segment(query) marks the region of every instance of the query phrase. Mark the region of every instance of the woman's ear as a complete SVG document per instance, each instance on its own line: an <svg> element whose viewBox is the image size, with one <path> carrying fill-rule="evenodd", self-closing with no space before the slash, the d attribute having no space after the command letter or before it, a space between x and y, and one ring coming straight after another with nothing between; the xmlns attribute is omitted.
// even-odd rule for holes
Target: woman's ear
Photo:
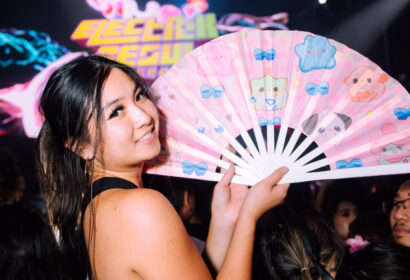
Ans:
<svg viewBox="0 0 410 280"><path fill-rule="evenodd" d="M69 149L74 153L76 154L84 160L86 161L91 160L94 156L94 150L92 146L87 143L84 143L79 146L77 141L74 141L73 143L72 136L65 141L64 146L68 149Z"/></svg>

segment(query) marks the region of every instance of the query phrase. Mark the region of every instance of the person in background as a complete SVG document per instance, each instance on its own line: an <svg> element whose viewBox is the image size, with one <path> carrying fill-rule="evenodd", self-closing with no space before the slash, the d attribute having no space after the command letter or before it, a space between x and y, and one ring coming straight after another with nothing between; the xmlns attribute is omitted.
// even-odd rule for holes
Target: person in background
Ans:
<svg viewBox="0 0 410 280"><path fill-rule="evenodd" d="M341 266L336 275L335 280L403 280L410 279L410 248L393 243L373 243L363 247L351 255L346 256Z"/></svg>
<svg viewBox="0 0 410 280"><path fill-rule="evenodd" d="M333 278L342 261L344 253L344 248L337 235L317 213L312 211L300 212L296 212L291 208L285 205L281 205L269 211L262 216L257 226L257 233L255 238L253 279L257 280L261 279L266 280L270 279L277 280L297 280L301 279L306 280L310 279L325 280L329 280Z"/></svg>
<svg viewBox="0 0 410 280"><path fill-rule="evenodd" d="M390 221L390 225L393 236L396 242L404 246L410 247L410 180L406 180L408 181L403 182L395 193L394 198L383 203L383 208L386 214L389 215Z"/></svg>
<svg viewBox="0 0 410 280"><path fill-rule="evenodd" d="M358 181L349 179L350 180L336 180L327 186L324 202L321 213L330 226L334 228L338 235L345 241L349 235L349 225L356 219L360 212L360 202L362 202L360 191L360 186Z"/></svg>

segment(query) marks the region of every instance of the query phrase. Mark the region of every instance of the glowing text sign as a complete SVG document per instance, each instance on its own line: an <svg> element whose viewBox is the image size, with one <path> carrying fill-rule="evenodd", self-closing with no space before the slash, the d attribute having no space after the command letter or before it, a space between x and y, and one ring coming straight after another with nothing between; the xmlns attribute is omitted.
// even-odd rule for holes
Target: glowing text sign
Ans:
<svg viewBox="0 0 410 280"><path fill-rule="evenodd" d="M117 19L113 20L99 19L83 20L77 27L70 38L83 45L91 48L95 50L97 54L103 55L133 67L144 78L148 80L153 80L175 63L185 54L197 46L219 35L215 26L216 18L214 14L209 13L196 16L193 20L188 20L182 16L168 17L165 22L159 22L153 18L147 18Z"/></svg>

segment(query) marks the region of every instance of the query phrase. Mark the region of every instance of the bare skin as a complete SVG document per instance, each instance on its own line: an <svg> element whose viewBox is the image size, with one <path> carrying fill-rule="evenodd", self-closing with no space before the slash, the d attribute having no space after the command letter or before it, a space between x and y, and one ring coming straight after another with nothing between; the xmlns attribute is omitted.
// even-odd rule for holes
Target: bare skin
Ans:
<svg viewBox="0 0 410 280"><path fill-rule="evenodd" d="M390 225L392 230L393 236L396 242L404 246L410 247L410 181L406 181L401 185L394 198L395 205L392 210L390 214Z"/></svg>
<svg viewBox="0 0 410 280"><path fill-rule="evenodd" d="M336 232L344 239L348 238L350 224L357 218L358 214L358 209L352 202L346 201L342 201L338 203L335 215L334 214L333 222Z"/></svg>

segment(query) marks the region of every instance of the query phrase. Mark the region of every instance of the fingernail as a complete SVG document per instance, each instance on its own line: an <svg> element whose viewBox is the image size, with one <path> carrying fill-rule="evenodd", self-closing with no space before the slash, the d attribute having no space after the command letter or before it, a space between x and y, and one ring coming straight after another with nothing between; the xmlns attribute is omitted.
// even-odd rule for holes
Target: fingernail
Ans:
<svg viewBox="0 0 410 280"><path fill-rule="evenodd" d="M283 174L289 173L287 172L289 171L288 167L284 166L279 169Z"/></svg>

